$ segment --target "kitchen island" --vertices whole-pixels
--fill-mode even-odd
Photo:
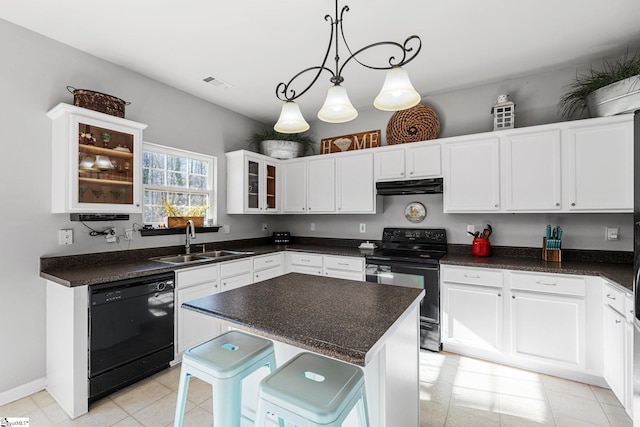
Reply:
[[[229,322],[235,327],[274,340],[278,366],[300,351],[310,351],[361,366],[365,375],[367,396],[372,427],[419,426],[419,304],[424,294],[424,290],[292,273],[266,281],[183,303],[182,308],[196,311]]]

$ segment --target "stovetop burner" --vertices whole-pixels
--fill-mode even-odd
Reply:
[[[442,229],[423,229],[401,228],[387,228],[383,229],[382,247],[376,250],[371,254],[365,257],[370,260],[384,260],[400,262],[424,262],[435,263],[447,253],[447,247],[446,230]]]

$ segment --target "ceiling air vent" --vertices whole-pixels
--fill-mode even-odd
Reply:
[[[204,82],[221,89],[227,89],[232,87],[232,84],[219,78],[212,76],[208,76],[204,78],[203,79]]]

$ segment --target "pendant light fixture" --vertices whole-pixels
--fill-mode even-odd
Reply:
[[[421,49],[421,39],[416,35],[409,36],[403,43],[384,41],[368,45],[353,52],[345,39],[343,27],[343,14],[349,11],[349,6],[344,5],[339,14],[338,0],[335,0],[335,16],[326,15],[325,20],[331,23],[331,32],[328,47],[321,65],[307,68],[294,75],[287,83],[281,81],[276,88],[276,97],[284,102],[279,120],[273,128],[280,133],[299,133],[309,129],[309,125],[301,114],[299,107],[294,101],[308,91],[316,82],[324,70],[331,74],[330,82],[334,85],[329,88],[325,102],[317,115],[320,120],[331,123],[342,123],[355,119],[358,114],[350,101],[345,88],[341,85],[344,80],[342,72],[347,63],[352,60],[367,68],[377,70],[388,70],[382,89],[374,101],[374,107],[386,111],[397,111],[413,107],[420,102],[421,96],[413,87],[405,70],[400,68],[415,58]],[[388,59],[388,65],[376,66],[365,63],[357,57],[362,52],[380,46],[390,46],[397,49],[399,54]],[[311,81],[305,88],[298,92],[290,86],[298,77],[309,72],[315,73]],[[340,65],[339,47],[341,41],[350,56]],[[326,65],[333,46],[335,67],[333,70]]]

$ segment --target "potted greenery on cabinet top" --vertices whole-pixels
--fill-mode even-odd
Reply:
[[[571,90],[561,97],[559,104],[563,117],[568,119],[583,112],[586,107],[591,117],[609,116],[632,111],[640,107],[640,51],[631,56],[625,55],[614,62],[604,61],[603,69],[599,72],[591,68],[587,74],[576,77],[576,81],[569,86]]]
[[[281,133],[269,128],[264,128],[262,131],[253,133],[250,138],[250,142],[252,146],[257,146],[259,152],[268,156],[280,159],[288,159],[302,156],[313,151],[314,138],[307,133],[301,133],[287,134]]]

